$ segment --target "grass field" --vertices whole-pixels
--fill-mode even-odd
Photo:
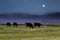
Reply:
[[[41,26],[41,28],[28,29],[26,29],[25,25],[20,25],[17,27],[12,27],[14,26],[8,27],[5,25],[0,25],[0,40],[60,40],[60,26]]]

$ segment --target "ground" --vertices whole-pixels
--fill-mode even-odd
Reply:
[[[17,26],[19,27],[12,27],[14,26],[8,27],[5,25],[0,25],[0,40],[60,40],[60,26],[41,26],[41,28],[28,29],[26,29],[26,26],[22,25]]]

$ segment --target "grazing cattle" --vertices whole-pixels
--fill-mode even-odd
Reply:
[[[13,23],[13,26],[16,27],[18,26],[17,23]]]
[[[25,23],[26,25],[26,27],[33,28],[33,25],[30,23]]]
[[[41,25],[41,23],[34,23],[34,27],[38,26],[39,28]]]
[[[8,21],[7,26],[11,27],[11,25]]]

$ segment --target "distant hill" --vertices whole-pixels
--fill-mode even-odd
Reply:
[[[56,19],[59,19],[60,17],[60,12],[54,12],[52,13],[48,13],[44,15],[34,15],[26,13],[8,13],[0,14],[0,18],[5,18],[3,19],[7,18],[6,19],[12,18],[10,19],[36,19],[34,18],[38,19],[42,18],[46,19],[44,18],[49,19],[54,19],[52,18]]]
[[[52,12],[54,13],[49,13],[44,16],[48,17],[59,17],[60,19],[60,12]]]
[[[45,18],[51,18],[56,19],[60,19],[60,12],[53,12],[52,13],[48,13],[45,15],[41,15]]]

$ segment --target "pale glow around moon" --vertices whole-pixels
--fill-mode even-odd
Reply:
[[[45,7],[47,5],[43,4],[42,7]]]

